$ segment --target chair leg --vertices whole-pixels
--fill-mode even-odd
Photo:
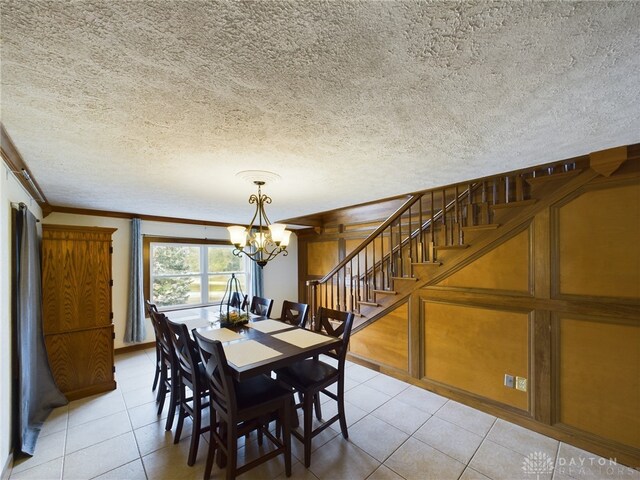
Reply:
[[[310,393],[305,393],[303,397],[303,417],[304,429],[303,433],[304,445],[304,463],[306,468],[309,468],[311,455],[312,427],[313,403],[314,395]]]
[[[198,449],[201,427],[202,416],[201,413],[201,398],[199,392],[193,392],[193,405],[192,428],[192,432],[189,455],[187,464],[190,466],[194,465],[196,460]]]
[[[152,387],[152,391],[155,391],[157,387],[160,374],[161,366],[160,352],[158,347],[156,344],[155,354],[156,352],[156,361],[155,366],[156,364],[155,374]]]
[[[180,391],[180,381],[177,372],[174,374],[172,369],[171,383],[168,415],[165,427],[165,430],[169,431],[172,428],[177,406],[178,407]]]
[[[348,440],[348,433],[347,428],[345,411],[344,404],[344,382],[342,378],[338,382],[338,397],[337,401],[338,405],[338,410],[341,432],[344,438]]]
[[[167,392],[167,374],[166,367],[161,368],[159,383],[159,387],[156,396],[156,402],[158,406],[157,414],[160,415],[164,406],[165,399]]]
[[[236,476],[237,460],[237,425],[227,425],[227,451],[226,474],[226,480],[234,480]]]
[[[216,444],[215,437],[216,419],[215,410],[210,407],[209,411],[210,413],[209,418],[210,416],[209,444],[208,449],[205,469],[204,476],[204,480],[208,480],[210,478],[214,460],[215,456]]]
[[[160,367],[158,366],[156,366],[156,368],[153,382],[152,387],[152,391],[155,391],[157,387],[160,374]]]
[[[187,414],[186,410],[184,406],[184,402],[186,395],[185,387],[181,383],[180,388],[180,403],[178,411],[178,421],[174,438],[174,444],[177,444],[179,442],[183,426],[184,420]]]
[[[320,398],[320,393],[316,393],[314,396],[314,404],[316,416],[316,418],[320,421],[322,420],[322,416]]]
[[[282,431],[283,429],[282,440],[284,445],[285,465],[285,473],[287,477],[291,477],[291,445],[290,422],[291,424],[290,415],[290,406],[289,401],[285,401],[285,404],[282,409]]]

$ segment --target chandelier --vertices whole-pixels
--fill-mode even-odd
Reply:
[[[289,255],[286,249],[289,243],[291,231],[286,230],[286,225],[276,223],[272,224],[267,217],[264,207],[272,201],[270,197],[261,193],[261,187],[266,182],[261,180],[252,181],[258,188],[258,193],[249,196],[249,204],[256,204],[256,210],[248,227],[236,226],[227,227],[231,242],[235,247],[232,253],[237,256],[245,255],[262,267],[281,253],[285,256]]]

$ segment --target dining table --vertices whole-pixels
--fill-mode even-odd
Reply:
[[[339,347],[343,340],[321,333],[315,332],[274,319],[252,315],[247,323],[230,327],[221,327],[219,305],[166,312],[166,316],[172,321],[184,323],[190,331],[196,330],[200,334],[208,338],[221,341],[231,371],[235,379],[240,382],[256,375],[268,374],[272,371],[292,364],[298,361],[332,351]]]

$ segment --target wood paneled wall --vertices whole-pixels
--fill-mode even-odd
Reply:
[[[357,358],[442,394],[584,448],[634,466],[640,466],[640,306],[640,164],[635,158],[608,177],[597,176],[558,201],[548,202],[538,197],[540,206],[529,220],[481,253],[456,256],[459,266],[446,276],[415,289],[404,304],[352,335],[351,350]],[[325,271],[331,268],[326,249],[322,260],[313,256],[321,250],[311,244],[332,240],[332,259],[340,259],[362,239],[333,232],[332,237],[316,234],[300,239],[309,247],[301,260],[301,277],[321,263]],[[527,378],[527,393],[503,386],[505,373]],[[540,195],[551,195],[554,189],[540,189]],[[339,232],[352,231],[343,225]]]
[[[406,302],[366,328],[355,333],[350,339],[350,353],[367,360],[375,359],[379,363],[397,370],[405,374],[409,374],[409,323],[408,304]]]

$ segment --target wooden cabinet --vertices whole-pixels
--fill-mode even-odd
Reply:
[[[43,326],[48,357],[56,383],[69,400],[80,398],[116,388],[114,377],[114,357],[112,313],[111,236],[116,229],[108,228],[53,225],[43,225],[42,257],[43,313]]]

